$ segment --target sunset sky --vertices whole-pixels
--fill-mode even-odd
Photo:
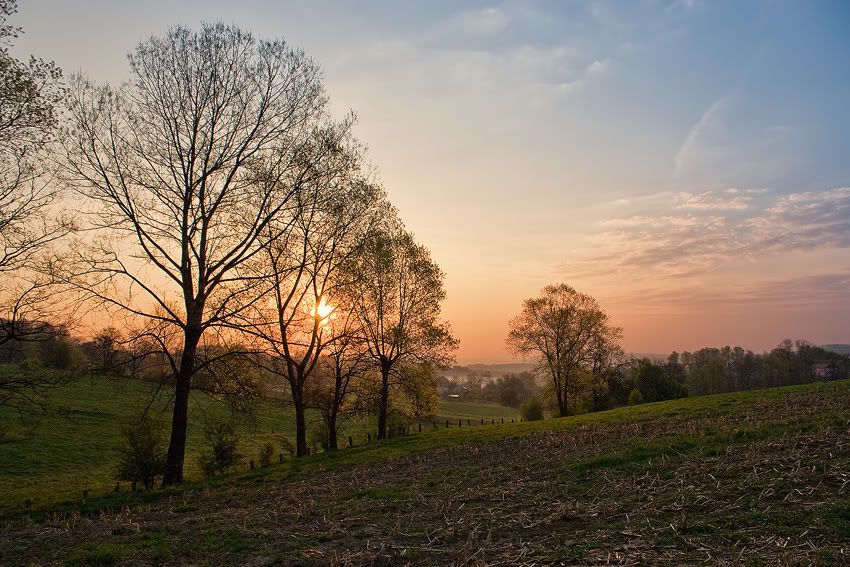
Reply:
[[[402,2],[152,1],[148,2],[25,0],[13,22],[26,30],[12,51],[55,60],[69,74],[80,71],[99,81],[120,82],[128,77],[126,54],[138,41],[178,23],[196,26],[201,20],[234,23],[263,37],[282,37],[307,51],[323,68],[335,111],[355,110],[359,117],[358,132],[403,218],[447,273],[446,315],[461,342],[459,362],[498,362],[512,359],[503,346],[509,319],[545,284],[563,281],[596,297],[623,329],[626,351],[660,353],[736,343],[760,351],[788,336],[825,344],[850,340],[850,2],[667,1],[617,2]]]

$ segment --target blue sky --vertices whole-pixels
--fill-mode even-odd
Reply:
[[[15,50],[54,59],[68,72],[81,70],[96,80],[119,82],[127,77],[126,53],[140,40],[178,23],[196,25],[203,20],[232,22],[265,37],[284,37],[321,63],[335,110],[355,109],[360,119],[358,130],[403,216],[447,272],[447,314],[462,342],[461,361],[504,360],[505,325],[524,299],[552,281],[566,281],[598,297],[624,328],[629,350],[663,352],[731,342],[762,350],[788,335],[823,342],[850,342],[850,253],[850,112],[850,2],[785,1],[487,2],[69,2],[31,0],[21,7],[17,22],[27,30]]]

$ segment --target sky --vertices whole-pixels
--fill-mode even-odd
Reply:
[[[235,24],[262,37],[280,37],[301,48],[322,66],[335,113],[357,112],[357,130],[405,222],[445,271],[448,297],[443,310],[460,342],[459,363],[512,361],[504,342],[510,318],[547,283],[564,282],[597,298],[624,332],[624,348],[631,352],[663,353],[730,344],[761,351],[790,336],[819,343],[850,343],[850,32],[850,2],[643,0],[631,2],[414,2],[150,1],[24,0],[12,22],[26,30],[12,52],[52,59],[68,73],[82,72],[97,81],[119,83],[128,78],[127,53],[140,41],[176,25],[215,21]]]

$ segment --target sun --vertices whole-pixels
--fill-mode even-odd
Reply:
[[[316,305],[314,309],[314,316],[323,324],[327,324],[335,310],[335,307],[328,303],[323,296]]]

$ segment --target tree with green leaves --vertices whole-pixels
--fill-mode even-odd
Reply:
[[[351,288],[353,304],[361,325],[369,354],[381,377],[378,406],[377,437],[383,440],[387,435],[387,420],[391,387],[404,385],[407,369],[420,364],[442,366],[450,365],[459,342],[452,336],[449,324],[441,319],[441,304],[445,297],[443,272],[433,260],[427,248],[416,242],[412,234],[406,230],[391,211],[387,212],[383,225],[372,232],[362,252],[354,257],[348,268],[353,275]]]
[[[608,366],[609,355],[605,351],[615,351],[622,332],[620,328],[611,324],[609,317],[594,298],[563,283],[544,287],[540,296],[524,300],[522,311],[511,321],[506,343],[517,354],[534,359],[540,372],[545,373],[550,380],[560,415],[565,416],[573,411],[581,386],[589,382],[580,379],[583,374]]]

